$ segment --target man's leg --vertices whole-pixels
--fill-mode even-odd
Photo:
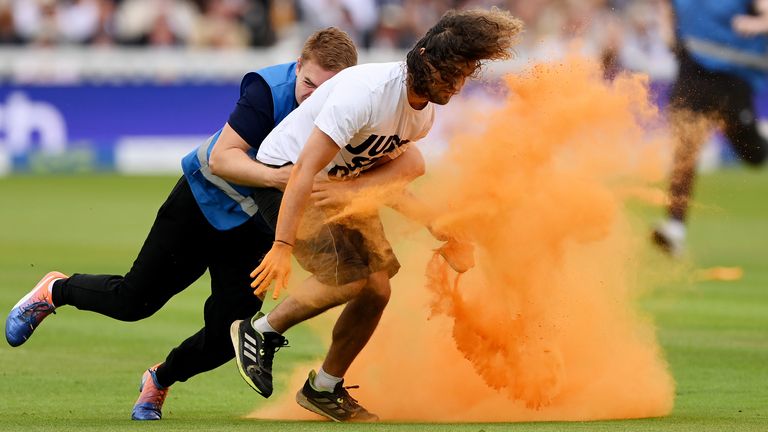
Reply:
[[[177,184],[159,211],[151,230],[132,268],[125,276],[76,274],[71,277],[56,273],[56,281],[33,291],[43,293],[42,297],[30,294],[17,304],[6,319],[6,339],[15,346],[25,342],[42,320],[57,307],[69,304],[81,309],[94,311],[113,318],[125,321],[135,321],[153,314],[174,295],[184,289],[204,272],[206,267],[204,259],[193,252],[195,234],[205,221],[196,205],[186,182],[182,179]]]
[[[696,175],[697,164],[701,149],[712,126],[710,116],[717,108],[720,76],[704,69],[689,56],[685,50],[679,47],[679,75],[671,90],[671,104],[669,119],[670,127],[675,146],[669,188],[667,218],[658,225],[653,232],[653,241],[662,249],[671,255],[678,256],[684,251],[686,232],[685,224]]]
[[[56,282],[53,287],[53,301],[56,307],[71,305],[79,309],[93,311],[123,321],[136,321],[150,316],[158,310],[174,295],[180,292],[200,277],[207,268],[205,251],[200,251],[199,237],[206,228],[210,228],[195,202],[187,182],[182,177],[159,210],[153,225],[131,269],[125,276],[109,275],[76,274]]]
[[[157,373],[160,382],[171,384],[177,381],[185,381],[195,375],[217,368],[232,359],[234,355],[229,338],[230,324],[236,320],[248,319],[261,309],[262,299],[254,295],[249,274],[258,264],[271,245],[274,233],[259,219],[253,218],[243,225],[227,231],[212,231],[209,239],[204,242],[210,250],[211,295],[206,301],[204,309],[205,326],[195,334],[184,341],[170,352],[163,366]]]
[[[761,166],[768,156],[768,143],[758,128],[756,115],[753,104],[753,91],[749,83],[733,77],[724,98],[724,103],[720,110],[720,114],[725,124],[724,132],[737,155],[747,164],[754,167]]]
[[[357,356],[368,342],[378,324],[391,295],[391,289],[387,272],[381,271],[373,274],[368,278],[368,283],[358,296],[348,302],[334,325],[331,345],[322,366],[323,371],[334,377],[343,377]]]
[[[350,396],[343,384],[343,377],[354,360],[368,342],[379,322],[391,294],[388,271],[380,271],[371,274],[366,285],[360,293],[346,304],[334,327],[332,344],[321,368],[318,372],[310,371],[308,379],[296,395],[297,403],[306,409],[336,421],[377,421],[378,417],[368,411]]]
[[[711,122],[702,115],[691,112],[676,112],[671,115],[672,131],[676,144],[670,181],[668,215],[672,219],[685,223],[695,179],[698,159],[705,140],[711,129]]]
[[[230,335],[235,351],[238,370],[245,381],[262,396],[269,397],[273,393],[272,366],[275,352],[288,343],[282,334],[294,325],[311,318],[333,307],[344,303],[357,296],[366,284],[367,278],[340,286],[331,286],[320,282],[314,276],[307,279],[288,297],[280,303],[266,316],[260,313],[250,319],[234,321],[230,328]]]
[[[314,276],[305,280],[292,294],[279,304],[265,317],[272,329],[281,334],[297,324],[312,318],[326,311],[331,308],[345,303],[357,297],[364,291],[368,281],[364,280],[354,281],[341,286],[333,286],[322,283]]]

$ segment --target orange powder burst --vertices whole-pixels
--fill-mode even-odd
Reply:
[[[639,76],[621,76],[612,82],[603,81],[599,67],[585,59],[571,58],[561,63],[535,65],[526,73],[505,78],[509,93],[504,105],[490,113],[463,116],[483,123],[477,134],[454,136],[446,155],[424,181],[417,194],[441,212],[437,224],[475,242],[477,267],[465,274],[456,286],[453,274],[431,251],[438,243],[423,233],[402,235],[408,228],[393,228],[402,219],[388,220],[388,234],[404,267],[393,280],[393,297],[376,334],[347,375],[348,383],[363,385],[352,394],[384,420],[449,422],[616,419],[667,415],[673,407],[674,384],[658,346],[651,321],[636,312],[639,236],[632,232],[623,203],[663,175],[659,150],[663,143],[649,132],[659,113],[648,101],[646,81]],[[292,390],[286,396],[252,414],[261,418],[314,418],[293,403]],[[308,369],[300,369],[290,381],[298,389]]]

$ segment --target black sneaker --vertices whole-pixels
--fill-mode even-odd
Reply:
[[[253,328],[252,322],[262,317],[263,313],[259,312],[250,320],[238,320],[232,323],[230,330],[231,339],[235,350],[237,367],[242,377],[253,389],[266,398],[273,393],[272,372],[272,365],[275,352],[281,348],[288,345],[287,339],[280,334],[272,332],[260,333]]]
[[[343,387],[343,381],[336,385],[333,392],[320,391],[315,389],[312,384],[317,373],[312,369],[307,380],[296,396],[297,403],[301,406],[308,410],[337,422],[374,422],[379,420],[378,416],[368,411],[363,407],[348,393],[347,389],[358,388],[358,386]]]

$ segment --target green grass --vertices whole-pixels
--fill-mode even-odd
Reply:
[[[166,430],[272,430],[291,431],[346,430],[399,431],[520,431],[601,430],[620,431],[768,431],[768,172],[729,170],[702,177],[697,187],[698,195],[690,227],[690,241],[695,266],[742,266],[745,278],[735,282],[702,282],[681,286],[676,282],[659,283],[641,304],[657,321],[661,342],[678,385],[674,412],[666,418],[578,423],[333,425],[321,422],[273,422],[242,418],[263,400],[241,381],[232,363],[174,386],[161,423],[131,423],[129,411],[136,397],[139,375],[144,368],[164,358],[170,348],[198,329],[202,322],[202,304],[208,293],[208,278],[204,277],[151,318],[137,323],[122,323],[94,314],[63,307],[27,345],[13,349],[0,342],[0,431],[57,430]],[[160,204],[177,179],[105,176],[13,177],[0,180],[0,310],[7,311],[46,270],[124,274],[132,263]],[[323,353],[323,345],[307,327],[291,330],[292,349],[281,357],[281,366],[316,358]],[[675,270],[680,265],[652,256],[656,268]],[[646,223],[659,214],[640,209],[639,217]]]

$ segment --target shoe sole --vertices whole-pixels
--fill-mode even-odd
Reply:
[[[69,277],[62,273],[55,271],[48,273],[38,282],[34,288],[17,302],[11,309],[11,310],[15,309],[28,300],[33,295],[43,286],[49,284],[51,281],[59,279],[64,279]]]
[[[321,416],[329,419],[336,422],[342,422],[344,421],[333,417],[319,408],[312,404],[303,394],[301,388],[296,395],[296,402],[302,407],[312,412]]]
[[[35,329],[35,327],[30,328],[31,331],[29,336],[24,338],[19,342],[13,342],[9,339],[8,328],[8,324],[15,310],[30,299],[40,288],[47,285],[56,280],[68,278],[68,276],[62,273],[55,271],[53,271],[46,274],[35,286],[35,287],[31,290],[12,307],[6,319],[5,328],[6,340],[9,345],[13,347],[17,347],[22,345],[28,341]]]
[[[359,420],[354,418],[347,420],[340,419],[336,418],[329,414],[325,412],[321,409],[312,404],[307,397],[303,395],[301,388],[296,395],[296,400],[297,404],[306,409],[312,412],[321,416],[329,419],[335,422],[344,423],[374,423],[379,421],[379,417],[374,415],[375,418],[367,420]]]
[[[237,368],[239,373],[246,383],[264,398],[268,398],[270,395],[265,395],[244,371],[244,368],[239,353],[241,349],[241,341],[239,332],[239,328],[243,320],[237,320],[232,323],[230,327],[230,336],[235,352],[235,359],[237,364]]]

